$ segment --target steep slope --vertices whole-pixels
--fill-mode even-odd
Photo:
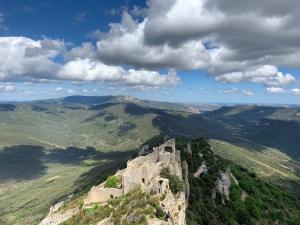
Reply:
[[[189,136],[198,135],[208,136],[210,134],[216,138],[223,135],[222,128],[209,121],[198,114],[194,115],[186,112],[178,112],[171,110],[157,109],[142,105],[138,100],[127,97],[86,97],[77,96],[68,98],[19,103],[0,104],[0,215],[1,224],[36,224],[44,215],[51,204],[61,197],[90,184],[101,180],[104,175],[121,165],[134,150],[152,138],[160,134],[179,135]],[[34,195],[41,192],[40,196]],[[8,209],[6,205],[12,205]]]
[[[176,139],[176,146],[181,152],[181,159],[187,163],[189,178],[189,198],[187,212],[186,216],[188,225],[200,224],[215,225],[222,224],[269,225],[267,224],[295,225],[299,224],[300,216],[300,198],[285,191],[279,187],[264,181],[243,167],[237,165],[214,154],[208,143],[205,139],[195,139],[190,141],[183,139]],[[203,169],[199,173],[199,168]]]
[[[104,225],[141,224],[162,225],[177,224],[198,225],[202,224],[211,225],[236,225],[240,224],[249,225],[271,225],[275,224],[288,225],[298,225],[300,217],[300,196],[290,194],[283,189],[258,178],[255,173],[250,172],[245,168],[214,154],[206,139],[189,139],[177,138],[176,143],[176,155],[172,157],[174,145],[171,140],[157,148],[149,155],[137,157],[127,163],[127,168],[119,171],[113,176],[108,177],[106,181],[99,185],[92,188],[88,194],[73,198],[61,204],[51,216],[59,215],[64,220],[63,225],[93,224]],[[71,210],[76,213],[68,219],[65,219],[64,215]],[[186,212],[183,217],[182,212]]]
[[[236,163],[245,167],[251,171],[256,173],[260,177],[268,181],[274,182],[283,187],[289,190],[298,191],[300,187],[300,163],[292,158],[286,154],[281,152],[277,149],[265,147],[262,151],[258,151],[253,148],[246,146],[240,146],[232,144],[227,142],[216,140],[210,140],[209,143],[210,143],[215,154],[217,154]]]
[[[296,108],[276,107],[259,106],[251,105],[249,106],[245,106],[223,107],[214,111],[203,113],[206,117],[221,124],[231,130],[231,133],[235,135],[238,138],[247,140],[259,145],[264,145],[269,147],[276,148],[296,159],[300,159],[300,142],[298,142],[300,130],[300,110]]]
[[[128,161],[125,169],[119,171],[113,176],[108,177],[106,181],[96,186],[92,187],[88,194],[84,198],[82,204],[74,206],[74,201],[78,203],[78,198],[69,202],[57,203],[60,205],[56,212],[51,212],[39,225],[57,225],[61,223],[65,225],[91,224],[112,225],[122,225],[131,224],[142,225],[146,224],[151,225],[186,225],[185,217],[186,201],[186,197],[184,192],[180,153],[175,146],[175,140],[172,139],[159,146],[154,148],[152,153],[144,156],[140,156]],[[73,212],[73,216],[69,215]]]
[[[267,118],[270,119],[277,120],[292,121],[296,121],[300,122],[300,108],[276,107],[267,106],[247,105],[239,105],[237,106],[224,106],[216,110],[205,113],[205,115],[211,118],[218,119],[226,119],[230,120],[231,119],[243,121],[254,121]]]

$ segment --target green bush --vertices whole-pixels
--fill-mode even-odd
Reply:
[[[159,207],[157,207],[156,210],[155,216],[160,219],[163,219],[165,216],[165,214],[163,210]]]
[[[106,181],[105,186],[105,187],[112,188],[118,188],[120,184],[120,179],[116,176],[109,176]]]
[[[160,176],[169,180],[169,183],[171,191],[176,194],[177,193],[181,191],[183,191],[183,182],[175,175],[170,173],[170,171],[168,167],[167,168],[163,168],[160,173]]]

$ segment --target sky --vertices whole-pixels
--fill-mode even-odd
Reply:
[[[217,0],[113,0],[26,0],[0,0],[0,101],[18,101],[55,98],[72,95],[129,95],[144,99],[177,102],[212,103],[300,104],[300,6],[297,0]]]

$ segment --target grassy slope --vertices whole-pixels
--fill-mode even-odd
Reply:
[[[50,149],[39,149],[36,151],[31,151],[36,147],[32,146],[16,146],[12,148],[6,148],[0,151],[1,160],[0,165],[1,170],[0,174],[1,178],[0,191],[0,211],[2,224],[34,224],[38,223],[48,210],[51,204],[61,197],[66,195],[79,188],[96,181],[108,175],[113,171],[119,168],[122,163],[129,155],[121,152],[114,155],[106,153],[101,154],[93,151],[79,149],[75,151],[70,149],[66,150]]]
[[[50,112],[39,112],[32,110],[27,106],[18,106],[16,110],[12,112],[0,112],[0,121],[1,145],[11,145],[38,142],[42,145],[65,147],[72,146],[82,147],[91,146],[99,148],[103,150],[111,150],[112,146],[116,150],[126,149],[136,147],[138,137],[143,138],[142,142],[147,138],[159,134],[158,130],[152,127],[152,122],[153,116],[147,114],[139,116],[131,115],[124,112],[124,105],[119,104],[108,107],[102,110],[69,109],[58,105],[54,105],[48,104],[47,108]],[[125,126],[129,123],[134,124],[134,128],[120,134],[120,128]],[[127,140],[132,141],[124,146],[118,146],[122,141],[123,145]],[[105,114],[101,117],[96,115],[101,111]],[[113,115],[112,119],[106,119],[109,115]]]
[[[36,224],[47,212],[51,203],[81,186],[95,181],[107,168],[111,168],[110,172],[114,172],[129,155],[118,153],[112,156],[107,152],[114,151],[125,151],[132,150],[152,136],[159,134],[158,129],[152,126],[153,115],[132,115],[124,112],[124,105],[116,105],[100,110],[70,109],[61,105],[47,103],[38,105],[47,109],[46,111],[35,111],[28,105],[18,105],[15,111],[5,111],[0,112],[0,213],[1,224]],[[78,150],[62,149],[70,146],[77,146]],[[100,112],[106,113],[101,117],[95,117]],[[95,149],[87,148],[92,145]],[[109,116],[114,115],[112,121]],[[94,117],[95,120],[87,120]]]
[[[298,190],[300,187],[300,177],[297,176],[300,165],[299,161],[292,160],[292,158],[276,149],[266,147],[260,151],[243,146],[239,146],[222,141],[216,140],[210,140],[210,143],[214,152],[224,158],[231,160],[236,163],[245,167],[254,172],[259,176],[263,178],[266,178],[276,183],[293,190]]]
[[[206,136],[210,133],[218,137],[215,127],[200,116],[192,116],[188,113],[149,108],[139,104],[113,102],[96,105],[94,99],[89,106],[81,104],[88,99],[78,98],[66,99],[34,102],[23,104],[17,104],[15,108],[4,106],[0,110],[0,218],[1,224],[36,224],[47,212],[50,205],[56,200],[82,186],[101,179],[102,175],[112,173],[121,165],[120,161],[125,160],[129,155],[128,151],[135,149],[152,137],[161,133],[176,135],[197,135]],[[120,153],[111,155],[111,151]],[[75,150],[69,146],[77,146]],[[102,97],[96,101],[103,101]],[[110,98],[104,98],[105,102]]]
[[[100,205],[96,204],[89,208],[81,210],[79,213],[63,223],[61,225],[81,225],[96,224],[102,220],[106,218],[111,217],[113,224],[117,225],[126,224],[143,225],[147,223],[147,218],[158,218],[164,220],[166,216],[164,212],[161,208],[159,204],[160,199],[164,197],[164,196],[160,194],[156,195],[149,193],[144,193],[137,189],[136,190],[132,190],[124,196],[120,197],[114,199],[109,201],[106,205]],[[64,206],[68,208],[68,205]]]
[[[284,186],[298,191],[300,187],[299,183],[300,179],[300,147],[299,143],[300,123],[300,113],[299,109],[291,108],[257,106],[251,105],[247,106],[223,107],[214,111],[205,113],[205,116],[219,124],[222,124],[236,139],[232,141],[223,139],[215,138],[211,143],[216,153],[241,165],[242,165],[255,172],[262,177],[268,178],[273,181]]]
[[[122,153],[113,155],[107,153],[112,151],[125,152],[134,149],[152,137],[160,133],[178,136],[182,135],[186,136],[211,137],[216,139],[236,142],[235,136],[240,137],[240,127],[235,127],[230,123],[217,123],[213,120],[204,118],[200,115],[193,115],[186,112],[177,112],[158,109],[148,108],[144,104],[133,104],[129,102],[120,105],[120,99],[113,99],[109,97],[93,99],[87,103],[94,105],[89,111],[89,106],[81,104],[89,99],[75,98],[67,99],[34,102],[25,104],[17,104],[16,108],[9,106],[0,106],[0,220],[0,224],[23,224],[22,220],[34,224],[47,212],[49,205],[57,199],[79,187],[101,178],[102,171],[113,172],[119,165],[119,159],[127,160]],[[229,147],[222,151],[251,168],[256,168],[256,164],[248,157],[261,161],[269,166],[262,167],[266,174],[274,172],[273,167],[279,170],[283,178],[296,178],[284,166],[299,168],[299,163],[285,155],[277,152],[272,159],[275,163],[270,162],[268,153],[253,154],[257,149],[253,150],[237,149]],[[70,146],[75,146],[80,148],[76,151],[60,150]],[[94,106],[99,102],[106,103],[100,106]],[[237,135],[232,135],[235,131]],[[90,146],[95,149],[87,148]]]
[[[208,118],[225,126],[238,138],[247,140],[257,144],[258,145],[263,145],[278,149],[283,152],[296,159],[300,160],[300,142],[298,142],[300,130],[300,110],[293,108],[273,107],[253,106],[223,107],[215,111],[204,113]]]

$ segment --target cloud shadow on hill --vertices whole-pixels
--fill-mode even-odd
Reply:
[[[42,161],[45,154],[43,148],[39,146],[23,145],[16,145],[18,146],[4,147],[0,152],[0,180],[3,181],[11,179],[18,180],[23,180],[34,179],[44,174],[46,169]]]
[[[26,180],[32,180],[43,176],[46,172],[47,167],[46,163],[73,164],[80,164],[83,160],[87,159],[102,160],[106,160],[110,161],[121,158],[126,154],[122,152],[109,152],[109,153],[98,151],[92,147],[88,147],[85,149],[73,147],[70,147],[66,149],[55,149],[47,150],[40,146],[26,145],[14,145],[16,146],[5,147],[0,150],[0,181],[3,182],[10,180],[15,180],[19,181]]]
[[[4,112],[15,111],[16,107],[15,105],[9,104],[0,104],[0,111]]]
[[[180,137],[197,138],[201,137],[215,139],[229,142],[238,146],[249,148],[256,151],[264,151],[268,147],[275,148],[296,160],[300,160],[300,142],[298,141],[300,132],[300,124],[295,122],[278,120],[264,119],[260,119],[255,122],[246,122],[240,121],[239,123],[228,121],[218,121],[214,119],[209,119],[200,114],[192,114],[185,116],[179,113],[175,113],[163,112],[163,114],[157,111],[157,115],[152,122],[153,126],[157,127],[162,135],[168,135],[172,137]]]

